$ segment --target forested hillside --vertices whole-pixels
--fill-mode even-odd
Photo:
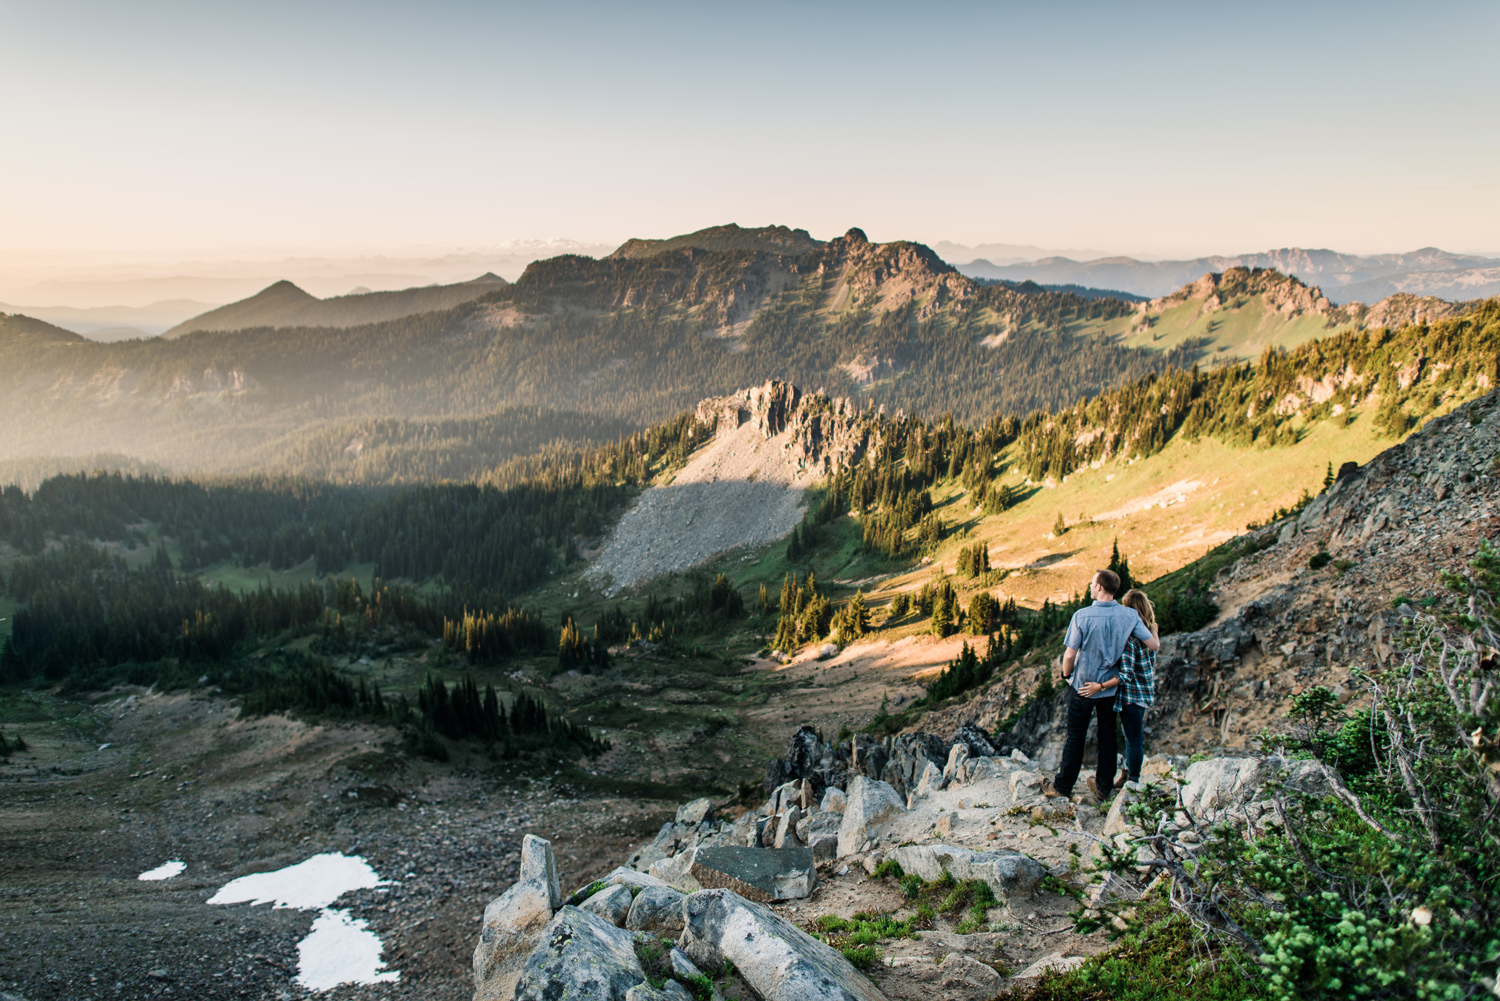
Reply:
[[[286,569],[310,561],[318,577],[338,576],[358,564],[426,595],[405,620],[420,630],[473,612],[504,636],[511,621],[535,648],[537,626],[511,607],[537,586],[580,565],[580,548],[593,546],[637,489],[680,463],[715,431],[685,413],[665,423],[596,448],[530,456],[499,466],[478,483],[376,489],[264,476],[199,482],[115,475],[55,477],[29,494],[11,486],[0,493],[0,542],[15,558],[6,585],[23,607],[15,615],[13,672],[39,670],[48,648],[62,642],[61,663],[101,663],[121,641],[111,638],[134,608],[171,609],[172,622],[216,622],[232,631],[202,648],[222,651],[255,622],[254,604],[233,604],[186,579],[219,564]],[[885,560],[910,561],[943,540],[950,527],[934,509],[931,491],[960,483],[972,506],[1000,516],[1029,488],[1016,480],[1062,477],[1087,464],[1152,454],[1180,435],[1269,448],[1291,445],[1316,421],[1346,422],[1356,413],[1395,440],[1423,419],[1500,383],[1500,302],[1471,315],[1400,330],[1341,334],[1245,365],[1147,375],[1083,404],[1025,415],[996,415],[970,426],[948,417],[933,421],[864,409],[872,449],[836,471],[820,505],[787,553],[811,549],[828,523],[854,517],[863,549]],[[784,642],[799,643],[851,625],[827,603],[796,602]],[[666,628],[667,609],[645,607],[636,621],[602,608],[576,611],[581,625],[648,635]],[[297,628],[321,628],[330,596],[320,590],[301,599],[264,596],[265,609],[298,608]],[[422,438],[415,426],[370,424],[360,433],[409,443]],[[706,590],[699,601],[710,612],[750,604],[748,597],[714,599]],[[983,554],[969,554],[969,576],[986,575]],[[93,582],[109,578],[114,597],[101,597]],[[282,630],[292,611],[265,611]],[[991,609],[998,623],[1017,612]],[[524,427],[529,415],[507,418]]]

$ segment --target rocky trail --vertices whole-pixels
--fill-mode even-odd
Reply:
[[[1040,779],[1050,771],[1017,750],[1002,755],[985,731],[969,725],[945,740],[929,733],[825,745],[810,726],[798,730],[784,759],[772,762],[767,783],[782,779],[760,809],[717,814],[708,799],[683,804],[674,818],[600,881],[572,880],[545,840],[527,839],[515,884],[488,904],[474,949],[475,1001],[624,997],[630,1001],[690,997],[680,985],[649,983],[641,943],[672,941],[671,964],[681,985],[711,979],[715,997],[787,1001],[918,1001],[937,991],[957,1001],[982,1001],[1049,968],[1069,969],[1106,948],[1134,905],[1159,880],[1146,835],[1163,834],[1175,851],[1189,857],[1206,848],[1218,823],[1253,839],[1282,822],[1286,789],[1326,794],[1338,780],[1314,763],[1225,757],[1194,762],[1157,756],[1102,809],[1085,793],[1070,800],[1043,796]],[[834,930],[863,921],[881,926],[854,966]],[[1103,845],[1136,859],[1136,872],[1095,873]]]

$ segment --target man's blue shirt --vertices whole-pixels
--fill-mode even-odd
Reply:
[[[1065,646],[1078,651],[1069,684],[1077,691],[1090,682],[1104,683],[1118,676],[1116,667],[1131,634],[1145,642],[1153,637],[1150,630],[1145,626],[1137,612],[1112,600],[1098,601],[1074,613],[1065,636]],[[1106,689],[1091,697],[1104,698],[1117,694],[1111,689]]]

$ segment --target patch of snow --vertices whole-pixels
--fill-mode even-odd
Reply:
[[[326,991],[343,984],[365,985],[399,981],[400,971],[385,970],[381,956],[382,944],[378,936],[370,930],[364,920],[353,918],[346,910],[324,909],[314,921],[310,933],[298,943],[298,973],[295,979],[300,986],[313,991]]]
[[[289,907],[304,910],[322,909],[329,906],[345,892],[384,885],[375,872],[360,856],[349,857],[336,852],[316,855],[300,863],[274,871],[249,875],[232,880],[219,890],[207,903],[222,905],[249,902],[255,905],[271,902],[278,908]]]
[[[346,911],[329,908],[345,892],[387,885],[362,857],[335,852],[316,855],[302,862],[281,869],[237,878],[224,885],[207,903],[212,905],[274,903],[275,907],[320,911],[307,936],[298,943],[299,957],[297,983],[307,989],[322,992],[347,983],[366,985],[399,980],[400,972],[383,969],[381,941],[363,920],[354,918]]]
[[[186,869],[186,863],[180,860],[172,860],[140,874],[137,879],[141,881],[154,881],[170,879],[178,875]]]

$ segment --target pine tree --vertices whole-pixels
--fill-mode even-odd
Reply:
[[[1062,513],[1060,511],[1053,527],[1053,536],[1060,537],[1067,533],[1068,528],[1066,524]]]
[[[1136,586],[1131,575],[1127,558],[1120,554],[1118,546],[1118,539],[1116,536],[1112,548],[1112,552],[1108,568],[1119,576],[1121,582],[1119,594],[1123,595],[1126,591]]]

